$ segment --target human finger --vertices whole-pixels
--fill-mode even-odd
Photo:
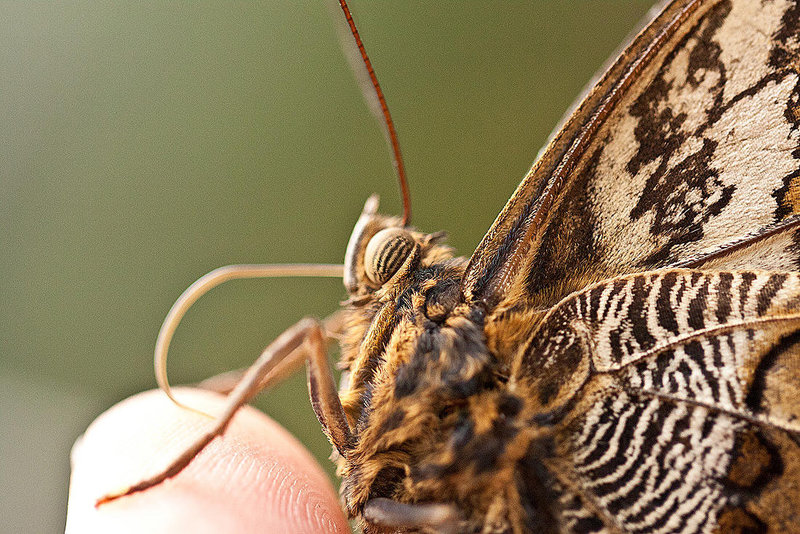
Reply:
[[[151,489],[113,501],[95,508],[94,503],[105,494],[135,483],[157,472],[182,452],[211,423],[208,419],[174,405],[159,391],[149,391],[122,401],[96,419],[74,446],[66,533],[133,532],[215,532],[245,533],[254,532],[341,533],[350,532],[331,483],[305,448],[282,427],[257,410],[246,406],[239,411],[222,437],[216,438],[178,475]],[[221,411],[225,397],[201,390],[179,389],[180,400],[211,414]]]

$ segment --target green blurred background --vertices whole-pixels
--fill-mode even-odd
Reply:
[[[319,0],[283,2],[32,2],[25,0],[0,3],[0,455],[0,532],[54,532],[63,531],[71,444],[96,415],[120,399],[154,386],[151,355],[158,327],[174,299],[196,278],[219,265],[243,262],[340,262],[351,228],[370,192],[381,193],[384,213],[400,211],[394,176],[382,133],[369,114],[344,59],[325,3]],[[416,226],[428,231],[445,229],[460,253],[468,256],[516,186],[553,127],[587,81],[647,11],[649,1],[537,2],[353,2],[352,7],[395,117],[409,170]],[[171,354],[170,375],[175,383],[192,381],[247,364],[283,329],[305,315],[325,316],[345,296],[339,280],[235,281],[212,292],[191,310],[177,333]],[[259,398],[257,404],[302,439],[326,467],[329,449],[308,404],[303,377],[298,377]]]

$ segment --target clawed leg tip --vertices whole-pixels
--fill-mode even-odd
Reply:
[[[97,509],[106,504],[116,500],[129,494],[128,490],[107,494],[99,498],[95,501],[94,508]]]

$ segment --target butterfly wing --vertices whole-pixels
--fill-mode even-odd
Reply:
[[[800,351],[800,273],[710,272],[686,270],[663,270],[612,279],[571,296],[548,313],[513,371],[511,388],[527,399],[533,414],[559,414],[553,456],[543,461],[562,490],[563,521],[566,526],[581,524],[625,532],[711,532],[716,524],[726,533],[734,527],[753,527],[749,531],[800,532],[800,523]]]
[[[591,283],[614,275],[668,266],[713,264],[722,269],[733,252],[735,263],[768,269],[798,269],[798,218],[793,215],[800,210],[800,41],[800,8],[794,1],[681,0],[670,3],[638,36],[588,94],[552,141],[504,208],[472,256],[462,286],[466,299],[490,307],[524,298],[538,308],[548,308],[568,294]],[[770,247],[759,246],[769,237]]]

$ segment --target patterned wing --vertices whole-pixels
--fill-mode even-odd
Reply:
[[[792,0],[677,0],[670,3],[620,56],[556,135],[503,210],[472,256],[462,287],[467,300],[491,307],[525,298],[537,308],[548,308],[571,292],[611,276],[669,266],[713,264],[723,270],[729,264],[774,270],[793,270],[800,267],[800,235],[798,231],[800,199],[800,7]]]
[[[562,521],[573,530],[662,533],[734,532],[800,532],[800,273],[668,270],[612,279],[570,297],[550,311],[514,366],[510,388],[526,399],[529,418],[540,421],[544,413],[556,420],[552,455],[543,460],[561,492]]]

